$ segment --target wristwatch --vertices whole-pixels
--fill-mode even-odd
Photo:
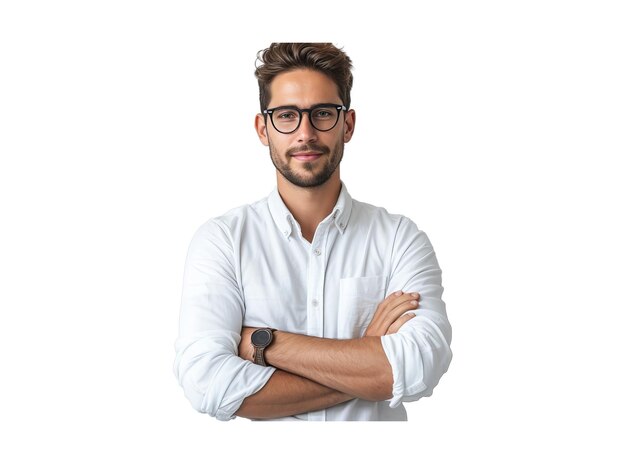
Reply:
[[[267,366],[264,355],[264,350],[272,343],[273,339],[273,332],[277,329],[267,328],[259,328],[252,333],[251,337],[251,341],[254,348],[254,363],[263,366]]]

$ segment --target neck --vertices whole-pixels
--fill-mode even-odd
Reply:
[[[277,172],[277,183],[278,191],[284,203],[299,224],[301,228],[303,236],[311,243],[316,229],[320,222],[328,216],[337,202],[341,188],[341,183],[339,175],[339,169],[338,167],[331,177],[323,184],[316,187],[299,187],[289,182]]]

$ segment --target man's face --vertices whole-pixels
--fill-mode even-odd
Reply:
[[[313,187],[321,185],[328,181],[338,168],[343,155],[344,143],[350,140],[354,123],[354,113],[351,109],[347,114],[342,111],[339,116],[339,120],[334,128],[328,131],[319,131],[311,125],[308,113],[303,113],[300,125],[296,131],[289,134],[280,133],[273,127],[268,114],[266,122],[261,116],[257,115],[256,127],[262,142],[269,147],[273,164],[286,180],[299,187]],[[310,70],[295,70],[278,74],[271,83],[271,100],[267,108],[289,105],[294,105],[301,109],[306,109],[321,103],[330,103],[343,104],[337,93],[337,87],[331,79],[322,73]],[[293,156],[300,152],[316,152],[322,154],[317,159],[301,160]]]

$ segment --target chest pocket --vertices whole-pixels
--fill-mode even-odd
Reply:
[[[372,319],[376,311],[378,304],[384,300],[385,280],[384,276],[370,276],[368,277],[346,278],[340,280],[340,289],[338,315],[338,334],[339,338],[361,338]]]

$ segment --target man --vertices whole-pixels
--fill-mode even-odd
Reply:
[[[267,198],[234,209],[201,225],[190,243],[185,269],[179,336],[176,342],[175,374],[194,408],[224,421],[235,418],[296,420],[407,420],[404,402],[430,395],[451,362],[451,330],[442,298],[441,271],[428,238],[409,218],[352,199],[339,176],[344,147],[355,131],[355,111],[350,109],[351,59],[331,44],[299,43],[274,43],[260,54],[262,65],[255,70],[260,90],[261,113],[256,115],[255,126],[259,139],[268,149],[277,174],[277,186]]]

